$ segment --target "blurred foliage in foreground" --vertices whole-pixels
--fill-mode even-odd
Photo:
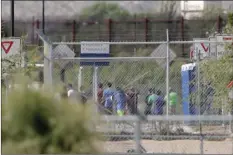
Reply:
[[[3,104],[2,117],[2,152],[5,154],[14,154],[19,153],[24,154],[31,154],[68,153],[73,153],[77,154],[82,153],[98,153],[100,146],[95,145],[99,137],[92,128],[93,126],[91,118],[96,118],[92,112],[90,107],[84,106],[80,104],[71,104],[64,100],[60,101],[56,100],[47,90],[42,92],[20,85],[21,88],[16,88],[9,93],[8,104]],[[89,117],[91,113],[93,117]]]

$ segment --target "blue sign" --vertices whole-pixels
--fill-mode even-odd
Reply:
[[[109,64],[109,62],[107,61],[95,61],[95,59],[101,58],[108,58],[110,56],[109,51],[109,44],[104,43],[88,42],[81,42],[81,50],[80,57],[85,58],[96,58],[91,61],[82,61],[81,59],[80,65],[83,66],[108,66]]]

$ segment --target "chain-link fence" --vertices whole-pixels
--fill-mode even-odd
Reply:
[[[232,117],[230,116],[216,116],[213,115],[209,116],[168,116],[170,117],[163,116],[149,116],[146,121],[142,121],[136,117],[127,116],[123,117],[113,117],[115,116],[102,117],[103,124],[97,127],[97,131],[101,132],[106,138],[103,144],[104,152],[109,154],[114,153],[138,153],[169,154],[232,154],[233,148],[232,137],[230,136],[230,132]],[[219,123],[224,122],[224,120],[228,122],[226,127],[218,126]],[[188,124],[192,121],[192,125]]]
[[[126,92],[133,88],[137,91],[138,105],[140,105],[146,110],[147,107],[145,101],[147,95],[149,90],[159,94],[164,100],[166,103],[166,94],[174,92],[175,94],[178,105],[170,105],[169,109],[165,109],[164,104],[160,103],[159,108],[155,106],[155,111],[159,109],[160,113],[165,114],[165,111],[171,111],[167,113],[186,114],[215,114],[217,115],[226,114],[231,111],[226,111],[228,107],[224,102],[228,103],[227,99],[221,100],[217,100],[216,91],[222,91],[220,90],[214,90],[213,85],[211,82],[211,72],[207,73],[205,64],[207,60],[196,60],[192,64],[190,59],[178,59],[173,51],[173,50],[170,51],[169,61],[169,65],[167,65],[167,47],[165,42],[159,45],[159,42],[155,42],[153,47],[145,47],[146,50],[154,49],[150,56],[152,57],[123,57],[99,58],[63,57],[59,51],[66,51],[66,48],[76,46],[76,44],[66,46],[54,45],[53,49],[56,49],[53,54],[53,60],[52,79],[54,85],[67,84],[69,83],[73,85],[76,90],[80,90],[80,86],[86,91],[87,96],[91,97],[98,93],[94,89],[94,78],[106,88],[108,81],[112,83],[114,89],[119,87]],[[95,67],[92,65],[81,65],[84,63],[89,63],[91,62],[108,64]],[[170,49],[176,49],[176,44],[180,44],[178,42],[168,44]],[[93,76],[96,69],[98,70],[97,77]],[[111,49],[116,48],[115,50],[120,46],[115,44]],[[206,57],[206,59],[212,60],[217,58]],[[190,46],[191,46],[190,42],[183,42]],[[169,80],[169,87],[166,82]]]
[[[98,113],[106,115],[140,115],[142,118],[145,115],[166,115],[170,121],[157,118],[147,120],[138,124],[134,121],[112,116],[105,116],[105,124],[97,127],[107,138],[103,144],[105,152],[120,153],[144,150],[144,152],[169,153],[189,154],[196,153],[218,154],[223,153],[232,153],[232,138],[230,137],[232,126],[232,110],[231,103],[227,98],[228,90],[215,84],[211,74],[216,70],[208,68],[208,63],[220,61],[216,56],[205,55],[206,45],[224,43],[224,41],[220,42],[206,40],[192,41],[177,41],[145,42],[92,42],[88,44],[109,44],[111,54],[107,57],[82,57],[80,48],[81,42],[49,42],[45,36],[40,36],[44,42],[44,63],[45,67],[44,72],[44,80],[46,84],[50,84],[54,89],[62,85],[72,84],[73,88],[84,95],[92,104],[94,100]],[[180,45],[190,46],[200,44],[201,45],[195,47],[194,57],[191,59],[178,59],[175,51],[179,50]],[[127,50],[122,52],[123,54],[129,52],[134,54],[119,56],[113,52],[120,53],[123,46]],[[142,49],[146,56],[137,56],[138,45]],[[182,115],[182,118],[174,120],[169,115]],[[231,72],[232,67],[228,65],[225,69]],[[113,117],[121,120],[107,121],[112,117]],[[104,87],[98,87],[101,82]],[[221,149],[215,148],[221,145]],[[227,85],[225,81],[221,83]],[[205,117],[210,118],[205,121]],[[211,119],[212,116],[217,119]],[[198,48],[202,47],[202,51]]]

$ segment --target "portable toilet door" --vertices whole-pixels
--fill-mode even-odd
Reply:
[[[186,64],[182,65],[181,69],[182,87],[182,100],[183,114],[186,115],[195,115],[197,113],[196,110],[195,101],[195,97],[192,96],[193,93],[194,95],[195,90],[196,86],[195,88],[196,70],[196,64],[194,63],[189,63],[191,64]]]

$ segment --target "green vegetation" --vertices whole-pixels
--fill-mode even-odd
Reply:
[[[98,21],[100,19],[110,19],[110,18],[114,20],[124,19],[128,19],[126,18],[130,17],[130,13],[126,10],[122,8],[117,4],[114,3],[98,2],[97,3],[89,7],[83,9],[80,15],[79,15],[81,20],[86,21]]]
[[[60,101],[55,99],[53,94],[48,91],[50,89],[44,89],[47,91],[29,89],[21,82],[20,88],[13,89],[9,95],[7,104],[3,103],[2,108],[3,108],[2,113],[2,152],[5,154],[51,154],[70,153],[74,154],[89,153],[98,153],[100,150],[100,146],[96,145],[99,136],[95,132],[92,127],[93,123],[89,114],[92,113],[93,118],[96,118],[91,110],[91,108],[87,106],[85,107],[81,104],[73,104],[69,103],[65,100]]]
[[[225,49],[227,51],[229,51],[229,53],[222,57],[218,60],[212,60],[204,61],[202,65],[201,64],[201,69],[203,73],[203,80],[206,81],[211,81],[214,88],[216,92],[215,97],[215,102],[217,105],[221,105],[222,102],[226,102],[227,101],[229,89],[227,87],[228,83],[233,80],[233,47],[231,44],[227,43],[226,42]],[[224,30],[225,33],[231,35],[233,34],[233,15],[232,13],[228,15],[228,22]],[[229,103],[226,107],[228,110],[231,110],[231,108],[229,109],[229,106],[233,106],[232,101],[229,101],[230,105]]]

